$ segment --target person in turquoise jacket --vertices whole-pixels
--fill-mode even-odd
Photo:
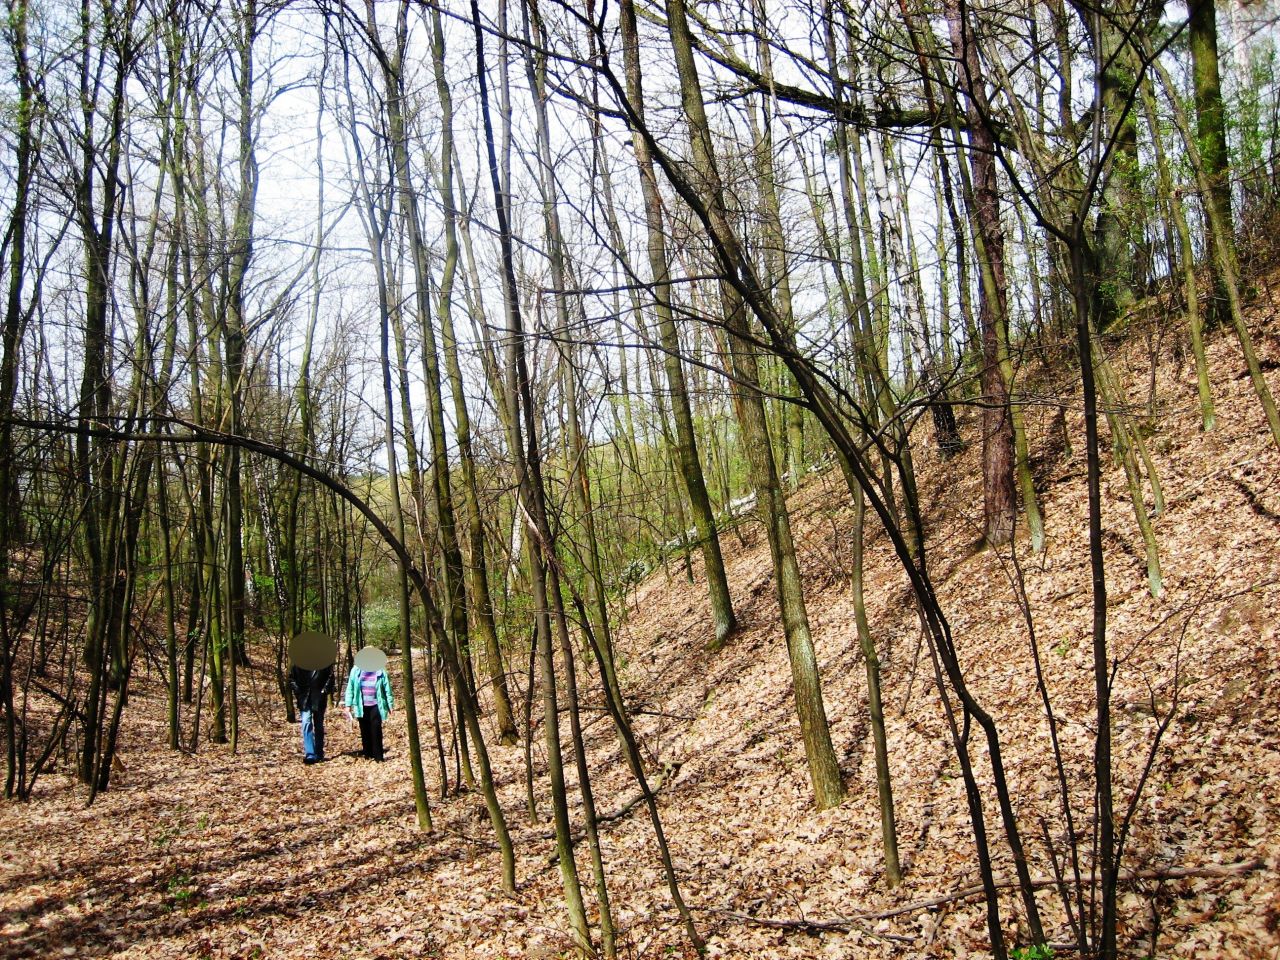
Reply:
[[[362,745],[362,757],[380,762],[384,760],[383,731],[383,721],[392,713],[393,701],[391,686],[385,670],[363,670],[356,668],[350,672],[344,696],[344,706],[348,718],[354,716],[359,722]]]

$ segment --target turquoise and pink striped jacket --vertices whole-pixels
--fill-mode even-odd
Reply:
[[[344,695],[344,705],[350,708],[354,717],[362,717],[364,708],[361,686],[362,671],[353,670],[349,676]],[[382,719],[386,719],[392,711],[394,704],[390,682],[385,671],[378,671],[376,675],[376,685],[377,703]]]

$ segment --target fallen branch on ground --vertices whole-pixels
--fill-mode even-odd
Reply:
[[[622,819],[644,801],[644,794],[641,792],[613,811],[596,816],[597,825]],[[650,785],[650,790],[655,796],[667,781],[673,778],[682,765],[677,763],[664,766]],[[544,831],[534,836],[538,839],[555,839],[555,831]],[[585,835],[585,831],[579,830],[572,833],[571,842],[576,845]],[[547,865],[553,865],[558,862],[558,851],[549,857]]]
[[[956,890],[938,897],[914,902],[893,909],[864,912],[832,920],[783,919],[760,917],[734,910],[710,907],[694,908],[751,924],[776,929],[816,932],[848,932],[861,922],[884,919],[935,908],[960,901],[981,896],[985,891],[980,884]],[[1266,862],[1262,858],[1230,864],[1189,867],[1169,867],[1121,871],[1117,881],[1124,883],[1142,880],[1170,880],[1194,878],[1227,878],[1247,874],[1264,867]],[[1032,886],[1038,889],[1055,886],[1057,881],[1049,876],[1033,879]],[[1017,881],[1003,881],[996,884],[998,889],[1012,889],[1018,886]]]

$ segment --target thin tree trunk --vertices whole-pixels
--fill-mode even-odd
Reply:
[[[1160,193],[1168,206],[1178,244],[1178,258],[1183,280],[1183,293],[1195,367],[1202,428],[1206,432],[1212,431],[1215,424],[1214,406],[1203,340],[1203,319],[1200,312],[1194,249],[1181,196],[1174,189],[1160,129],[1154,93],[1148,76],[1142,84],[1142,98],[1156,162]]]
[[[679,339],[672,312],[670,279],[662,207],[652,156],[643,137],[637,132],[631,139],[640,175],[647,233],[649,266],[653,281],[654,306],[677,439],[676,447],[681,476],[690,505],[704,563],[715,631],[714,645],[717,649],[727,643],[737,626],[730,596],[718,534],[702,468],[689,400],[689,393],[682,363]],[[620,13],[628,96],[639,111],[643,106],[642,74],[633,1],[621,0]]]
[[[438,8],[431,8],[432,60],[437,92],[441,107],[441,160],[440,183],[444,217],[445,252],[437,300],[446,368],[454,403],[454,417],[463,487],[470,558],[468,577],[470,607],[486,658],[496,721],[501,742],[511,745],[518,740],[489,591],[483,527],[472,446],[471,428],[452,317],[452,294],[458,259],[457,212],[454,197],[453,103],[445,70],[443,29]]]
[[[1220,226],[1222,254],[1230,263],[1231,272],[1238,274],[1234,222],[1231,199],[1230,156],[1226,132],[1226,113],[1220,86],[1216,0],[1189,0],[1187,29],[1192,65],[1191,76],[1195,101],[1197,142],[1205,180],[1209,186],[1202,202],[1214,205],[1214,215]],[[1209,324],[1215,324],[1231,317],[1226,277],[1219,263],[1219,255],[1215,253],[1208,258],[1213,290],[1208,319]]]
[[[897,886],[902,878],[898,852],[896,825],[880,679],[880,663],[866,613],[863,575],[865,519],[865,497],[859,487],[854,498],[854,519],[851,587],[858,639],[863,655],[868,687],[868,708],[873,739],[886,879],[890,888]]]
[[[791,663],[796,705],[818,810],[834,806],[844,798],[844,789],[829,731],[786,504],[777,475],[761,399],[754,348],[750,347],[744,305],[737,291],[729,283],[721,283],[721,300],[728,335],[736,405],[758,507],[769,537],[781,614]],[[715,219],[728,223],[723,204],[724,192],[719,179],[689,33],[683,0],[667,0],[668,29],[680,78],[682,103],[691,141],[702,196]]]
[[[35,106],[35,88],[29,59],[27,26],[29,9],[26,3],[9,3],[5,37],[13,62],[13,76],[17,89],[14,113],[16,126],[13,148],[13,202],[8,231],[8,273],[0,357],[0,708],[5,718],[6,758],[5,798],[13,797],[18,779],[18,731],[15,711],[13,673],[17,641],[11,630],[9,571],[11,548],[21,528],[21,513],[11,420],[16,408],[20,347],[31,312],[23,305],[33,168],[38,156],[32,128]]]

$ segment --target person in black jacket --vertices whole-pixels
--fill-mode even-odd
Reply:
[[[331,664],[321,669],[308,669],[295,665],[290,671],[290,684],[300,714],[304,763],[313,764],[324,760],[324,716],[329,696],[335,689],[334,668]]]

